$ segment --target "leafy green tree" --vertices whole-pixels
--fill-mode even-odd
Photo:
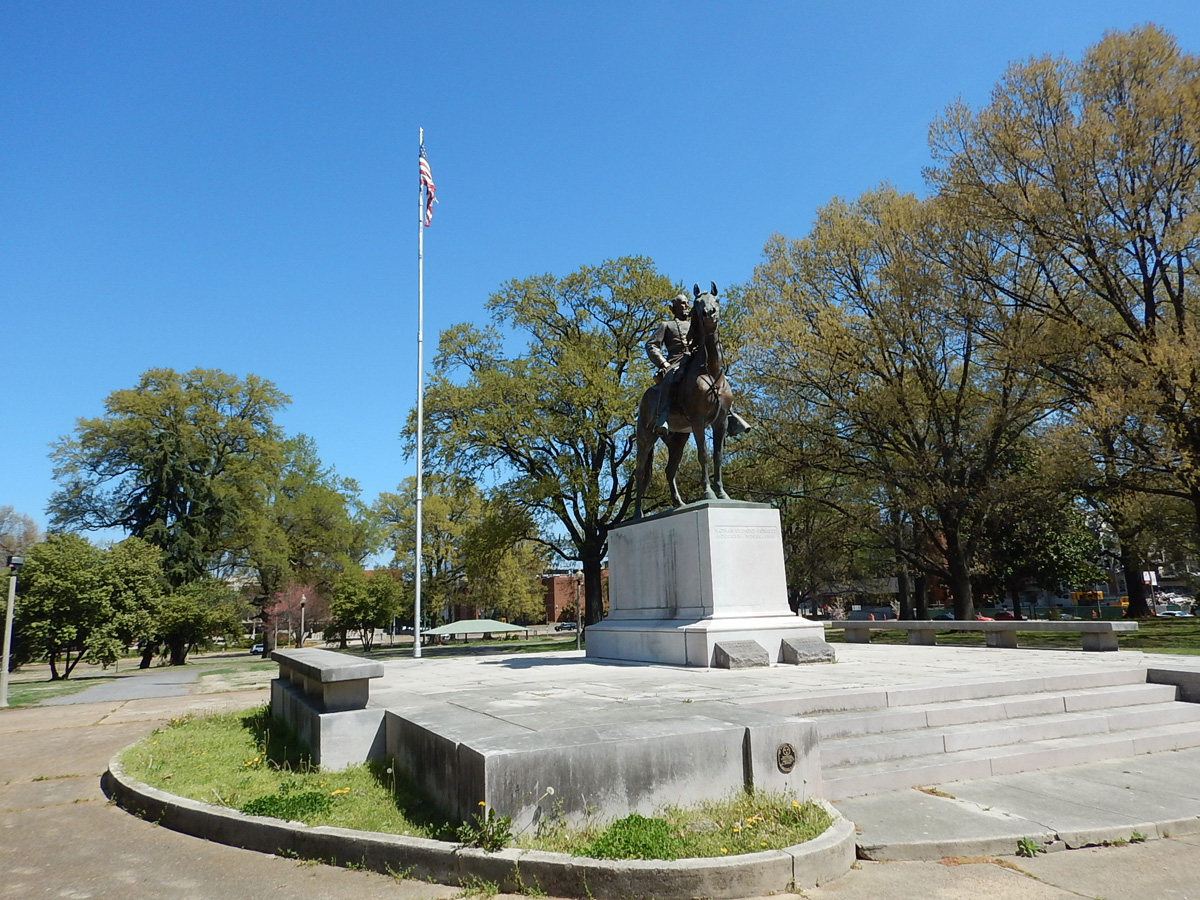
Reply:
[[[479,522],[486,504],[475,482],[462,476],[430,473],[423,480],[422,537],[422,600],[425,611],[447,610],[458,600],[467,571],[465,546],[469,533]],[[384,544],[393,551],[392,566],[403,573],[407,611],[411,611],[410,599],[414,590],[416,479],[410,477],[403,481],[396,492],[383,492],[372,507],[384,533]]]
[[[794,472],[813,470],[843,483],[872,488],[852,492],[851,498],[869,497],[878,511],[872,520],[858,519],[906,556],[912,566],[949,584],[959,618],[974,617],[971,573],[987,521],[1008,494],[1010,477],[1019,467],[1021,442],[1056,406],[1047,382],[989,333],[1023,328],[998,293],[961,277],[946,251],[951,246],[986,253],[988,240],[939,205],[884,188],[867,194],[851,205],[837,200],[820,210],[813,231],[801,241],[773,237],[746,293],[752,313],[745,360],[753,376],[755,413],[765,425],[756,447]],[[900,527],[914,530],[912,541],[898,541]],[[860,503],[842,508],[849,517],[862,513]]]
[[[69,534],[53,534],[44,541],[30,548],[20,575],[14,618],[14,630],[20,635],[20,643],[31,658],[45,657],[49,662],[52,680],[67,679],[88,651],[89,643],[111,618],[111,610],[103,582],[103,553],[84,538]]]
[[[108,617],[94,632],[89,642],[89,655],[93,662],[107,665],[116,661],[132,643],[139,642],[149,645],[156,642],[164,602],[168,589],[161,564],[161,552],[140,539],[130,537],[104,551],[100,576],[101,585],[108,608]]]
[[[630,513],[634,418],[639,395],[652,382],[642,346],[666,312],[665,300],[678,290],[644,257],[626,257],[583,268],[562,278],[546,275],[508,282],[486,302],[494,324],[485,330],[464,324],[443,331],[426,397],[428,447],[442,471],[498,478],[497,491],[522,508],[547,532],[544,538],[561,558],[579,561],[585,573],[587,623],[602,618],[601,568],[607,549],[608,529]],[[513,338],[523,335],[529,340],[524,353],[509,353]]]
[[[1010,67],[986,107],[974,112],[961,103],[951,106],[931,131],[937,164],[929,174],[942,199],[989,229],[998,244],[996,255],[964,260],[964,275],[1007,295],[1013,308],[1035,313],[1052,341],[1042,341],[1040,363],[1071,393],[1082,412],[1118,422],[1130,405],[1147,410],[1159,423],[1165,462],[1200,521],[1200,337],[1194,280],[1200,256],[1200,58],[1182,52],[1173,38],[1153,24],[1107,35],[1078,60],[1040,58]],[[1038,271],[1038,279],[1017,279],[992,264],[1000,257],[1025,260]]]
[[[264,486],[264,503],[246,514],[240,533],[242,545],[230,554],[241,561],[240,567],[252,573],[258,587],[256,603],[261,607],[276,605],[293,585],[312,589],[315,597],[328,588],[333,577],[348,565],[360,564],[379,544],[379,534],[373,512],[360,502],[357,482],[341,477],[320,461],[314,442],[304,434],[282,441],[283,463],[274,482]],[[268,629],[263,653],[268,654],[273,646],[274,629]]]
[[[134,388],[115,391],[106,398],[104,416],[78,420],[74,435],[57,441],[52,452],[55,477],[63,487],[52,496],[49,506],[54,527],[90,529],[120,528],[162,550],[165,574],[174,587],[205,577],[240,540],[247,516],[263,507],[263,485],[274,483],[282,463],[281,434],[273,416],[290,401],[269,382],[249,374],[244,380],[218,370],[196,369],[182,375],[170,369],[153,369],[143,374]]]
[[[369,574],[357,567],[351,567],[341,573],[333,580],[329,602],[330,611],[340,629],[358,631],[364,652],[371,652],[375,630],[390,624],[397,613],[401,595],[400,582],[388,570],[379,570]]]
[[[241,617],[235,593],[226,583],[213,577],[192,581],[174,590],[164,598],[158,617],[158,631],[169,654],[170,665],[185,665],[187,655],[196,645],[205,641],[213,635],[232,633],[240,630]]]
[[[525,623],[543,622],[545,618],[544,590],[539,577],[546,567],[545,550],[532,542],[524,541],[509,547],[502,553],[490,558],[485,565],[468,568],[469,588],[468,601],[481,611],[483,618],[493,618]]]

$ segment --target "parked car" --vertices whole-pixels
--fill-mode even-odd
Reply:
[[[261,655],[264,651],[264,643],[255,643],[251,648],[249,652],[255,655]]]
[[[983,614],[976,614],[974,618],[977,621],[996,621],[996,619],[992,617],[981,615]]]
[[[955,618],[954,613],[943,613],[933,617],[933,620],[954,620]]]
[[[555,625],[555,632],[572,631],[577,631],[577,622],[560,622]]]
[[[1156,613],[1157,617],[1191,617],[1189,614],[1175,610],[1167,610]]]
[[[1004,610],[1005,611],[1000,611],[995,614],[994,619],[998,621],[1003,620],[1025,620],[1028,618],[1023,615],[1018,616],[1011,612]]]

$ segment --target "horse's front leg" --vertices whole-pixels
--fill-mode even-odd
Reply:
[[[706,499],[718,499],[710,484],[708,464],[708,452],[705,434],[705,425],[703,419],[697,420],[692,421],[692,431],[695,438],[699,466],[701,474],[701,480],[703,495]]]
[[[717,498],[724,500],[731,499],[723,487],[722,467],[723,463],[723,451],[726,434],[726,415],[720,415],[713,428],[713,485]]]
[[[665,474],[673,506],[677,508],[683,506],[684,502],[678,489],[676,477],[687,441],[687,432],[672,432],[665,440],[668,450],[668,460],[665,470]]]

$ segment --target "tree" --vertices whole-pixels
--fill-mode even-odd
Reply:
[[[304,434],[282,441],[283,462],[275,480],[264,486],[264,503],[248,511],[240,530],[241,545],[230,554],[241,562],[239,567],[252,573],[258,587],[257,605],[266,608],[297,586],[308,587],[316,596],[328,589],[333,577],[348,565],[359,565],[380,542],[373,512],[360,504],[358,483],[341,477],[320,461],[314,442]],[[267,628],[264,655],[274,647],[274,628]]]
[[[168,589],[162,568],[160,551],[140,539],[130,537],[104,551],[100,575],[101,586],[108,609],[106,618],[94,632],[89,643],[89,656],[95,662],[105,665],[115,662],[132,643],[141,642],[145,646],[156,646],[163,606]],[[143,669],[150,664],[146,660]]]
[[[795,242],[773,237],[746,293],[753,312],[745,357],[754,377],[754,411],[765,424],[756,447],[796,472],[812,470],[857,487],[851,497],[869,497],[877,512],[866,524],[919,570],[943,579],[950,587],[959,618],[974,617],[971,572],[987,520],[1011,490],[1010,475],[1019,470],[1022,441],[1056,406],[1047,381],[989,334],[1025,330],[1029,325],[1005,307],[1003,295],[961,276],[953,252],[989,253],[989,238],[939,204],[881,188],[850,204],[834,200],[820,211],[810,236]],[[897,540],[904,529],[913,531],[912,541]],[[857,503],[843,511],[852,516],[862,509]]]
[[[112,618],[102,579],[103,553],[85,539],[75,535],[51,535],[30,549],[20,574],[18,600],[15,606],[14,627],[31,658],[46,657],[51,667],[51,680],[67,679],[88,650],[90,639]],[[60,659],[64,668],[59,671]]]
[[[541,537],[562,559],[579,560],[585,573],[587,623],[602,618],[601,568],[607,549],[608,529],[630,511],[634,418],[639,394],[651,384],[642,346],[667,309],[654,298],[668,298],[678,291],[645,257],[627,257],[587,266],[562,278],[546,275],[508,282],[486,302],[494,323],[487,330],[459,324],[443,332],[426,396],[427,432],[431,452],[443,471],[498,478],[497,492],[526,510],[539,524],[554,527]],[[509,354],[501,328],[529,337],[524,354]]]
[[[10,555],[24,555],[37,543],[43,539],[34,520],[25,514],[16,512],[11,505],[0,506],[0,556],[6,557]]]
[[[401,590],[398,580],[387,569],[368,574],[359,568],[353,567],[339,574],[333,581],[329,603],[330,610],[339,627],[347,631],[353,630],[358,631],[364,652],[371,652],[375,630],[390,624],[397,613]]]
[[[1146,408],[1156,420],[1178,486],[1200,522],[1200,336],[1196,320],[1200,295],[1192,283],[1200,256],[1200,58],[1182,53],[1173,39],[1154,25],[1109,34],[1076,61],[1042,58],[1012,66],[994,91],[991,103],[976,113],[957,103],[931,129],[936,164],[929,176],[943,199],[987,226],[1009,257],[1027,260],[1041,277],[1018,282],[986,265],[974,265],[969,276],[1008,297],[1012,305],[1037,314],[1055,338],[1039,359],[1083,409],[1117,421],[1128,404]]]
[[[447,611],[458,598],[467,570],[464,546],[468,533],[480,520],[486,502],[474,481],[461,476],[430,473],[423,482],[421,575],[423,605],[426,610],[442,609]],[[374,504],[374,510],[384,534],[384,543],[394,551],[391,565],[402,573],[407,595],[413,594],[416,523],[416,478],[406,478],[395,493],[383,492]]]
[[[163,644],[168,649],[170,665],[184,665],[188,654],[196,645],[219,633],[231,633],[240,629],[241,618],[234,593],[226,583],[213,578],[195,580],[177,588],[165,597],[159,614],[158,625]]]
[[[92,529],[120,528],[162,550],[165,572],[170,585],[177,586],[208,576],[231,547],[240,545],[247,515],[263,506],[263,485],[274,484],[282,463],[281,434],[272,417],[290,400],[269,382],[249,374],[244,380],[217,370],[196,369],[181,375],[170,369],[152,369],[143,374],[135,388],[115,391],[106,398],[103,417],[78,420],[74,436],[61,439],[53,447],[54,475],[62,486],[49,503],[53,527]]]
[[[540,622],[545,620],[544,589],[538,576],[546,569],[545,550],[530,541],[523,541],[507,548],[504,552],[492,557],[479,557],[477,564],[468,567],[469,589],[467,601],[481,611],[484,618],[504,619],[524,623]]]

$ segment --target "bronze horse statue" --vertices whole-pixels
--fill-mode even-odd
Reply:
[[[668,435],[663,439],[669,449],[665,472],[673,505],[677,507],[684,505],[676,483],[676,476],[689,436],[695,437],[705,499],[730,499],[722,485],[722,466],[724,445],[732,402],[732,391],[724,373],[719,330],[719,308],[716,285],[712,282],[710,292],[703,293],[695,286],[688,334],[693,349],[682,373],[668,411]],[[654,429],[656,405],[655,391],[668,388],[663,384],[646,390],[639,403],[636,431],[637,452],[635,472],[636,488],[634,518],[640,518],[643,497],[651,476],[655,447],[659,438]],[[712,429],[712,478],[710,483],[705,430]]]

